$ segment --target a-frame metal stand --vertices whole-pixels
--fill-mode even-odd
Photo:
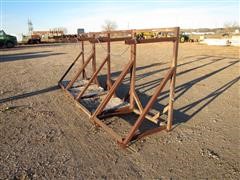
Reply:
[[[81,39],[82,41],[89,40],[92,44],[92,54],[88,57],[86,61],[82,60],[82,65],[79,69],[76,74],[70,82],[64,83],[63,79],[74,64],[81,55],[84,55],[84,48],[82,45],[82,51],[64,75],[59,82],[60,87],[66,91],[75,100],[82,110],[88,114],[93,123],[105,129],[122,147],[126,147],[131,140],[141,138],[145,136],[165,129],[168,131],[172,128],[174,94],[176,74],[178,49],[179,29],[178,27],[174,28],[148,29],[125,31],[116,31],[108,32],[92,33],[90,38]],[[135,90],[136,68],[136,56],[137,44],[150,43],[156,43],[158,42],[173,42],[174,45],[173,50],[173,56],[171,65],[168,71],[154,92],[154,93],[144,108]],[[129,61],[120,74],[113,84],[111,78],[110,52],[111,54],[110,46],[112,41],[122,41],[125,40],[125,44],[131,46],[131,56]],[[120,136],[104,123],[101,119],[111,116],[122,114],[133,113],[140,115],[124,138]],[[163,110],[168,113],[167,125],[159,126],[160,113],[150,115],[150,110],[168,81],[170,82],[169,104]],[[128,95],[129,102],[116,97],[115,93],[125,77],[130,72],[130,89]],[[97,69],[96,67],[95,42],[107,42],[107,56],[101,63]],[[74,85],[82,72],[83,78],[87,78],[84,74],[86,66],[92,59],[92,66],[93,72],[91,78],[81,85],[75,86]],[[137,33],[142,32],[154,32],[169,33],[169,37],[157,37],[150,39],[137,39]],[[107,87],[104,91],[99,85],[97,77],[105,64],[107,64],[107,78],[106,83]],[[158,125],[158,128],[151,129],[139,134],[138,130],[144,120],[149,120]],[[111,35],[118,33],[131,33],[131,37],[128,36],[119,38],[112,38]],[[96,105],[91,100],[86,103],[86,99],[93,98],[94,96],[102,100]],[[103,91],[92,92],[87,92],[91,87],[99,88]],[[85,104],[94,104],[92,110],[87,109]],[[107,37],[96,38],[95,36],[101,34],[107,34]]]

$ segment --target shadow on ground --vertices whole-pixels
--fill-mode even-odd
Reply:
[[[175,91],[175,101],[186,94],[194,85],[211,77],[239,63],[239,59],[235,58],[224,57],[212,56],[205,56],[200,56],[186,57],[186,59],[195,59],[179,64],[178,67],[184,66],[196,62],[202,61],[201,64],[184,70],[177,73],[177,78],[182,75],[196,70],[210,66],[214,66],[216,62],[224,60],[226,65],[220,68],[216,69],[196,78],[176,86]],[[204,108],[212,102],[219,96],[233,85],[239,81],[240,76],[238,76],[226,83],[219,87],[214,91],[197,100],[193,101],[186,105],[177,109],[174,109],[174,118],[173,123],[175,127],[180,124],[188,121],[191,119]],[[161,82],[162,78],[161,78],[150,81],[147,81],[143,83],[136,85],[136,90],[139,97],[142,103],[143,107],[145,107],[151,97],[150,95],[147,95],[147,92],[156,88]],[[138,81],[163,71],[166,71],[170,68],[164,68],[157,70],[151,71],[151,67],[162,64],[157,63],[151,65],[139,67],[138,66],[137,71],[141,70],[146,69],[147,73],[138,74],[136,77],[136,81]],[[162,111],[166,105],[161,104],[161,101],[169,97],[169,90],[162,92],[159,97],[157,102],[154,105],[153,109]],[[129,87],[129,77],[124,79],[123,83],[117,91],[117,95],[122,98],[128,93]],[[142,132],[157,126],[149,121],[145,121],[139,130]],[[138,116],[123,115],[121,117],[132,125],[136,122]],[[117,77],[121,72],[121,71],[113,73],[113,76]],[[101,79],[106,80],[106,76],[102,76]],[[192,112],[193,108],[195,110]]]
[[[0,51],[8,51],[10,52],[14,50],[14,51],[19,50],[27,49],[32,48],[47,47],[53,47],[57,46],[55,47],[63,46],[67,44],[77,44],[75,43],[44,43],[40,44],[27,44],[29,45],[22,44],[15,46],[17,47],[11,48],[0,48]]]
[[[38,51],[36,52],[29,52],[23,53],[7,54],[2,54],[0,57],[0,63],[7,62],[15,61],[20,60],[24,60],[40,58],[52,56],[61,55],[66,53],[53,53],[50,51]]]
[[[0,104],[3,103],[10,102],[8,101],[13,101],[26,98],[29,97],[38,95],[49,92],[54,91],[60,88],[59,87],[58,85],[57,85],[56,85],[42,89],[26,93],[18,95],[13,96],[6,98],[0,99]]]

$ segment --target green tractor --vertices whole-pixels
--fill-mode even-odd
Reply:
[[[189,35],[185,34],[186,33],[181,33],[180,36],[180,40],[179,38],[180,43],[188,42],[190,39]]]
[[[9,35],[7,34],[2,30],[0,30],[0,47],[3,47],[12,48],[17,45],[17,38],[14,36]]]

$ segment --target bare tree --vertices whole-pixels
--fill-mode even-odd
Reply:
[[[117,26],[116,22],[109,20],[105,20],[105,22],[103,26],[102,27],[103,30],[106,31],[112,31],[116,29],[117,27]]]

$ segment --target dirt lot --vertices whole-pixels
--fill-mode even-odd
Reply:
[[[58,88],[57,82],[79,51],[79,47],[75,44],[55,45],[41,45],[30,47],[23,47],[1,51],[0,68],[0,167],[0,179],[208,179],[240,179],[240,163],[239,104],[240,100],[239,87],[239,47],[222,47],[192,44],[180,44],[178,64],[178,71],[176,87],[176,101],[174,107],[174,129],[170,132],[160,132],[132,144],[129,149],[123,150],[101,129],[94,129],[87,116],[76,107],[74,103],[64,95],[63,91]],[[151,45],[139,45],[137,63],[137,91],[144,105],[166,71],[171,55],[171,44],[153,44]],[[112,56],[112,64],[115,76],[119,73],[128,59],[127,53],[122,56]],[[124,51],[126,45],[115,44],[112,52],[116,54]],[[155,106],[161,108],[166,102],[166,89]],[[101,46],[97,46],[97,59],[103,58],[105,53]]]

